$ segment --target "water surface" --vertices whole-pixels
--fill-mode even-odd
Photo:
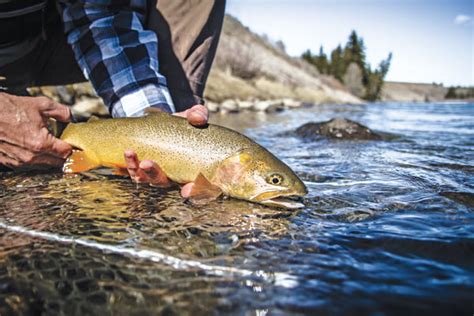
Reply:
[[[232,199],[223,199],[204,206],[194,206],[180,199],[178,188],[161,189],[135,185],[126,179],[99,173],[69,176],[56,173],[0,174],[0,314],[137,314],[243,314],[252,315],[295,314],[399,314],[403,312],[439,314],[455,313],[472,315],[474,308],[474,104],[372,104],[368,105],[322,106],[273,114],[241,114],[215,115],[213,121],[240,130],[268,148],[292,167],[309,188],[305,209],[295,212],[282,211]],[[396,137],[386,141],[333,141],[322,138],[310,141],[280,134],[310,121],[323,121],[334,117],[345,117]]]

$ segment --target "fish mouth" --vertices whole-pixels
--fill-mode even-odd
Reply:
[[[293,196],[287,196],[283,197],[280,197],[262,201],[260,203],[265,205],[268,206],[278,207],[288,209],[298,209],[303,208],[306,206],[302,203],[294,200],[296,199],[296,198],[301,201],[303,197]]]
[[[268,206],[283,208],[288,209],[298,209],[306,207],[303,203],[303,197],[301,194],[293,192],[265,192],[256,197],[255,201],[261,204]]]

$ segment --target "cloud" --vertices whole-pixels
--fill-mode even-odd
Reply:
[[[460,14],[459,14],[455,17],[454,22],[454,24],[459,25],[467,25],[471,23],[472,21],[472,17],[468,15]]]

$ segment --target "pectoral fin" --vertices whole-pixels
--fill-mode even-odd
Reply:
[[[63,172],[68,173],[78,173],[90,170],[99,167],[100,163],[90,157],[83,151],[77,150],[72,153],[68,158],[65,163],[63,167]]]
[[[200,173],[197,177],[191,190],[189,197],[191,201],[196,204],[204,204],[210,201],[217,199],[222,193],[221,189],[219,187],[214,185],[207,180],[205,176]]]

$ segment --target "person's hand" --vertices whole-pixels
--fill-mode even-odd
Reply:
[[[131,149],[126,151],[124,155],[128,173],[133,181],[140,183],[148,183],[152,185],[165,187],[170,185],[170,182],[166,175],[155,162],[148,160],[139,161],[138,157],[134,151]],[[174,115],[186,118],[191,125],[196,126],[203,126],[207,125],[209,113],[206,107],[202,105],[196,105],[187,110],[174,114]],[[194,183],[188,183],[181,188],[181,195],[184,197],[189,197],[193,184]]]
[[[59,121],[64,122],[70,121],[71,113],[69,108],[46,97],[23,97],[15,96],[4,93],[0,93],[0,164],[15,169],[21,168],[56,167],[62,166],[65,160],[72,151],[72,147],[64,141],[56,138],[48,131],[47,124],[48,118],[54,118]]]

